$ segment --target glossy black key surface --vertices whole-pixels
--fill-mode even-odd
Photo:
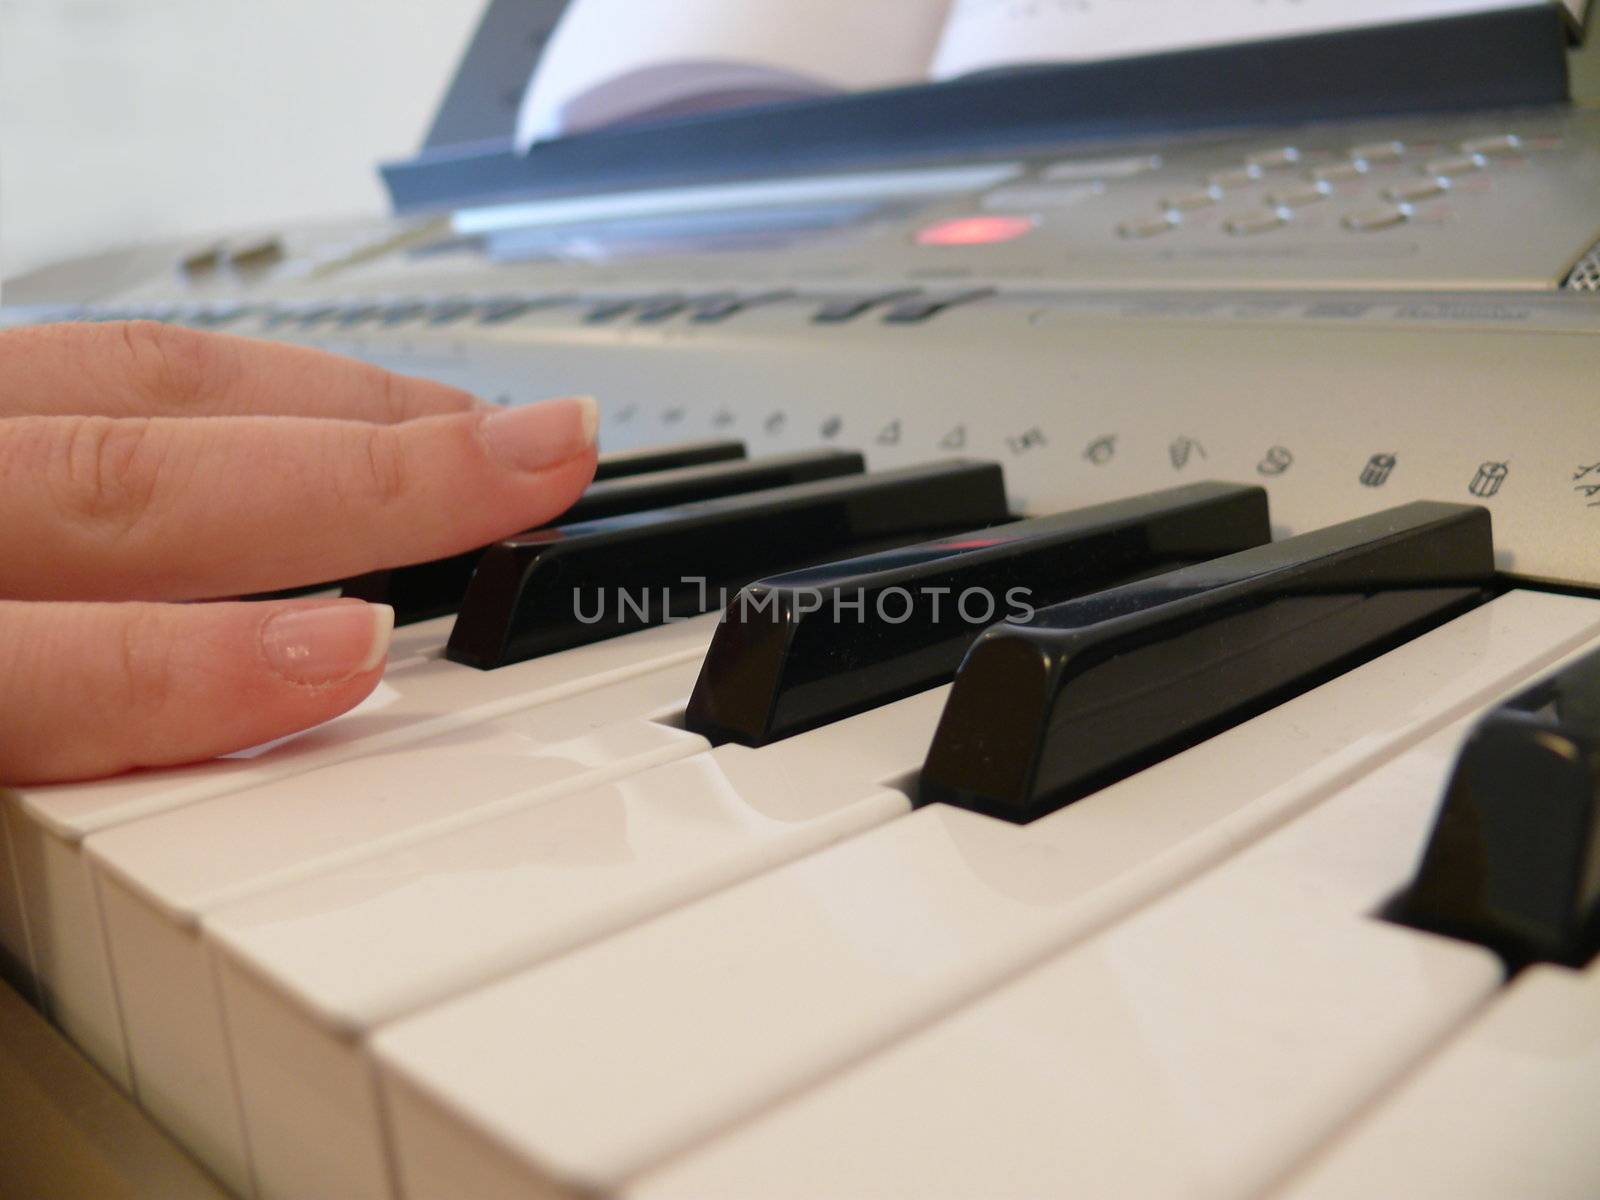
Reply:
[[[913,288],[833,300],[825,303],[816,311],[812,318],[813,322],[827,324],[844,323],[855,319],[877,306],[908,299],[919,294],[919,290]]]
[[[748,453],[745,444],[737,440],[710,440],[706,441],[676,443],[602,454],[597,464],[594,481],[599,482],[617,478],[718,462],[746,459]]]
[[[1591,653],[1493,710],[1480,722],[1462,748],[1415,878],[1386,909],[1386,916],[1405,924],[1484,945],[1500,954],[1513,969],[1536,960],[1583,967],[1600,952],[1600,653]]]
[[[760,745],[948,681],[975,636],[997,619],[1267,543],[1271,539],[1266,492],[1258,487],[1202,483],[1083,509],[1014,523],[779,576],[751,584],[729,606],[715,635],[687,709],[687,728],[714,738]]]
[[[1041,610],[1029,622],[999,624],[978,637],[959,670],[922,772],[919,800],[948,802],[1014,821],[1029,821],[1317,684],[1482,601],[1495,571],[1489,513],[1478,507],[1418,502]]]
[[[734,459],[660,470],[652,470],[649,450],[623,456],[619,469],[632,472],[595,483],[557,520],[570,524],[863,472],[866,464],[859,453],[836,450],[818,450],[752,460]],[[392,605],[397,624],[409,624],[457,610],[485,547],[441,559],[369,573],[345,582],[344,596]],[[660,448],[660,461],[672,461],[671,456],[710,451],[730,443],[702,443],[686,446]]]
[[[956,460],[870,475],[827,480],[530,533],[495,545],[480,560],[450,638],[446,655],[456,661],[486,669],[722,607],[729,593],[757,578],[838,557],[859,555],[1009,519],[1001,470],[997,464]]]

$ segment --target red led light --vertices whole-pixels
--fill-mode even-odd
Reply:
[[[940,221],[920,229],[915,236],[916,244],[928,246],[963,246],[995,244],[1014,240],[1025,235],[1035,227],[1036,221],[1032,217],[1007,215],[985,215],[954,218]]]

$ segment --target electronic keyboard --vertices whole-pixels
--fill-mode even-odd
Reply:
[[[141,250],[98,268],[98,289],[48,271],[8,292],[5,323],[142,318],[321,346],[462,385],[500,404],[583,390],[603,401],[601,477],[566,518],[466,554],[322,585],[395,605],[400,619],[382,685],[352,713],[269,747],[180,769],[4,792],[0,942],[7,973],[117,1085],[240,1197],[1127,1197],[1594,1196],[1600,1185],[1589,1133],[1600,1110],[1600,444],[1594,390],[1600,371],[1600,118],[1566,107],[1226,131],[873,171],[487,205],[442,219],[400,218]]]

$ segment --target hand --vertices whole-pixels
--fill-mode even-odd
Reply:
[[[0,333],[0,781],[16,784],[90,778],[134,768],[192,761],[252,746],[329,719],[358,703],[380,680],[393,611],[353,600],[175,603],[285,588],[451,554],[542,523],[566,509],[593,477],[596,412],[592,399],[565,399],[504,411],[480,404],[466,392],[312,350],[139,322],[38,327]]]

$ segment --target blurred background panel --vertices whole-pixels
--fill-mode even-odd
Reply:
[[[383,211],[385,201],[373,168],[377,159],[411,153],[418,145],[482,9],[484,0],[0,0],[0,279],[60,259],[136,242],[278,221]]]

